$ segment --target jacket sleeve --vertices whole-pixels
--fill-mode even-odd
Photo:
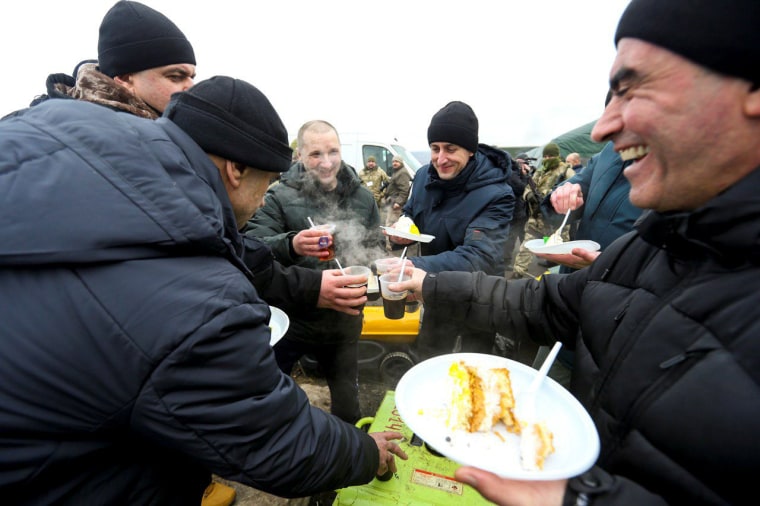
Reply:
[[[270,248],[259,239],[251,236],[243,236],[245,247],[244,260],[247,266],[252,272],[254,277],[253,282],[260,296],[268,303],[282,309],[287,313],[298,311],[305,306],[314,307],[317,303],[321,287],[322,271],[295,266],[285,267],[274,259]]]
[[[269,343],[266,305],[253,295],[249,282],[237,272],[231,272],[225,281],[218,272],[213,279],[214,283],[197,305],[202,315],[189,314],[185,320],[198,318],[202,323],[157,362],[140,392],[131,413],[133,429],[145,437],[195,460],[215,474],[282,497],[304,497],[314,493],[368,482],[375,476],[379,462],[378,451],[373,439],[362,431],[310,405],[305,394],[290,377],[279,370]]]
[[[663,498],[652,493],[629,479],[616,475],[611,475],[599,467],[595,466],[581,475],[569,480],[563,500],[563,506],[574,506],[578,504],[592,504],[596,506],[664,506],[668,504]]]
[[[577,308],[567,302],[576,299],[573,294],[585,284],[585,274],[579,271],[570,275],[543,276],[539,282],[531,278],[507,281],[503,276],[489,276],[482,272],[444,272],[427,274],[423,284],[423,296],[425,303],[435,306],[436,311],[447,314],[453,319],[466,322],[474,330],[495,331],[521,339],[530,339],[540,345],[552,345],[559,336],[565,345],[574,349],[574,340],[578,329]]]

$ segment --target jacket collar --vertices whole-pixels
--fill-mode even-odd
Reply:
[[[738,264],[746,262],[760,265],[760,202],[757,198],[756,189],[760,184],[760,166],[750,174],[709,201],[702,207],[690,212],[666,213],[646,212],[636,224],[636,228],[646,241],[656,246],[666,248],[676,255],[689,258],[698,255],[717,256],[723,263]]]

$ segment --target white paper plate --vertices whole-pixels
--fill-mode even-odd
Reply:
[[[271,316],[269,324],[271,331],[270,346],[274,346],[285,334],[289,326],[289,318],[285,312],[278,308],[270,305]]]
[[[496,433],[470,433],[463,430],[452,430],[446,426],[446,415],[450,400],[450,389],[441,387],[449,382],[448,373],[451,364],[461,360],[470,365],[495,368],[504,367],[509,369],[513,392],[516,399],[516,417],[521,418],[519,409],[521,395],[538,371],[526,365],[499,356],[473,353],[458,353],[438,356],[419,363],[406,372],[397,384],[395,395],[396,406],[405,424],[430,446],[453,461],[487,470],[503,477],[522,480],[552,480],[573,477],[589,469],[596,462],[600,447],[597,431],[589,415],[578,401],[566,390],[551,378],[546,378],[538,392],[535,406],[536,420],[544,422],[553,435],[554,452],[547,457],[543,469],[535,471],[524,470],[520,464],[519,436],[508,432],[501,422],[495,426]]]
[[[394,229],[390,227],[381,226],[380,228],[384,230],[388,235],[400,237],[405,239],[427,243],[431,242],[435,237],[431,235],[423,234],[418,235]]]
[[[535,239],[526,242],[525,245],[528,250],[534,253],[547,254],[570,254],[573,248],[580,248],[592,251],[597,251],[601,248],[597,242],[588,240],[580,240],[570,241],[555,245],[545,246],[543,239]]]

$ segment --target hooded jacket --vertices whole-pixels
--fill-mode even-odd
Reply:
[[[557,338],[576,352],[571,389],[592,416],[602,443],[594,480],[585,480],[592,504],[662,504],[719,505],[756,503],[756,475],[760,465],[760,338],[760,319],[756,316],[760,300],[760,201],[757,197],[760,167],[694,212],[665,214],[646,211],[635,224],[635,229],[612,243],[591,266],[571,274],[543,276],[541,281],[529,280],[509,281],[480,274],[446,273],[428,276],[423,285],[424,302],[469,323],[549,345]]]
[[[413,181],[411,193],[402,213],[411,218],[422,233],[436,237],[429,243],[420,243],[422,256],[410,258],[415,266],[429,272],[438,272],[446,270],[481,271],[491,274],[504,274],[504,244],[507,237],[515,203],[514,192],[507,182],[511,171],[511,158],[505,152],[480,143],[476,154],[454,179],[446,181],[440,179],[434,167],[430,164],[418,170]]]
[[[277,367],[269,342],[269,310],[251,284],[251,274],[242,261],[243,245],[224,186],[210,158],[169,119],[146,120],[78,100],[50,100],[0,123],[0,322],[0,495],[10,504],[197,504],[212,473],[287,498],[370,481],[378,465],[378,451],[371,437],[310,405],[303,391]]]

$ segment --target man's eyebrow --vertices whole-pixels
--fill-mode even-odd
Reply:
[[[620,91],[619,90],[622,82],[624,81],[633,79],[637,74],[634,70],[628,67],[623,67],[616,72],[610,79],[609,83],[610,85],[610,89],[614,92]]]

